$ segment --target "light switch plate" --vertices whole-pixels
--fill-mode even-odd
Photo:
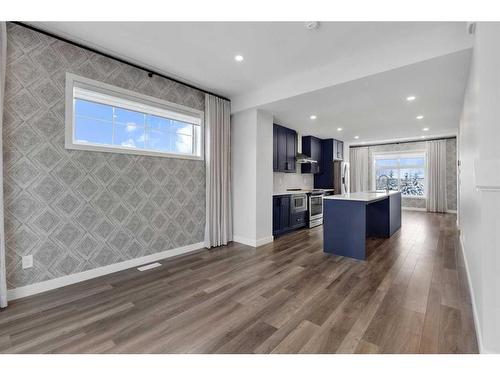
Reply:
[[[32,268],[33,266],[33,255],[22,256],[22,268],[25,269]]]

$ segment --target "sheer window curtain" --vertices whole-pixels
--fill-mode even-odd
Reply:
[[[351,192],[365,191],[369,190],[368,173],[369,175],[368,168],[369,161],[368,152],[368,147],[359,147],[355,148],[350,148],[349,162],[350,164],[350,186]]]
[[[427,198],[426,203],[428,212],[439,212],[443,213],[447,211],[447,200],[446,177],[446,140],[428,141],[427,144]]]
[[[205,100],[205,152],[206,174],[206,211],[205,244],[207,248],[225,245],[232,240],[232,202],[230,172],[230,102],[206,93]]]
[[[7,307],[6,267],[4,232],[4,213],[3,190],[3,152],[2,147],[3,113],[5,86],[6,64],[7,34],[5,22],[0,22],[0,308]]]

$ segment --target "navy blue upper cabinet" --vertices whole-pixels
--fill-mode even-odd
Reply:
[[[303,136],[302,139],[302,154],[306,155],[317,161],[317,163],[311,163],[301,164],[301,173],[313,173],[315,174],[322,173],[322,140],[313,136]]]
[[[273,171],[278,171],[278,126],[274,124],[273,125]]]
[[[287,147],[286,156],[287,161],[286,165],[285,172],[289,172],[296,173],[296,164],[297,142],[297,133],[290,129],[286,129],[286,149]]]
[[[334,187],[333,184],[334,179],[333,172],[334,161],[343,160],[343,142],[338,140],[333,139],[323,139],[321,143],[321,147],[322,156],[321,163],[322,173],[314,175],[314,187],[317,188],[330,189]]]
[[[296,169],[297,134],[294,130],[290,129],[274,124],[273,127],[273,171],[280,172],[295,173]]]

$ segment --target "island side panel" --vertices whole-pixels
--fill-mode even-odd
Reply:
[[[363,260],[365,259],[366,217],[366,202],[343,200],[324,199],[324,205],[323,222],[324,252],[341,256],[345,256]]]
[[[390,213],[390,237],[397,231],[401,228],[401,219],[402,213],[401,203],[402,199],[401,196],[401,193],[390,195],[389,199]]]
[[[389,198],[388,198],[377,201],[368,203],[366,207],[367,232],[367,236],[370,237],[386,238],[390,236],[390,209]]]

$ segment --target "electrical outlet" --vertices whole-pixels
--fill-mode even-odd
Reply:
[[[33,255],[22,256],[22,267],[23,269],[27,269],[33,267]]]

